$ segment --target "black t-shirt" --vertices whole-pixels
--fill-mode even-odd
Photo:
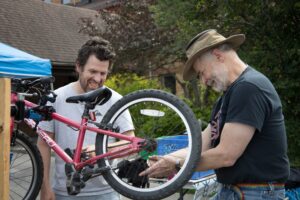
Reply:
[[[221,183],[226,184],[249,183],[276,182],[284,183],[287,179],[289,174],[289,163],[287,155],[287,143],[284,120],[280,98],[272,84],[264,75],[248,66],[240,76],[227,90],[219,99],[215,105],[211,117],[210,124],[212,128],[212,146],[214,147],[218,145],[223,127],[225,123],[239,123],[249,125],[256,129],[253,137],[243,153],[233,166],[216,169],[217,180]]]

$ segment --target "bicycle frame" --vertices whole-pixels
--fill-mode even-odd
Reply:
[[[130,154],[140,152],[141,148],[145,142],[145,139],[137,138],[139,137],[129,136],[107,130],[89,126],[87,125],[88,119],[83,117],[80,123],[69,119],[54,112],[51,115],[52,119],[59,121],[66,124],[79,130],[76,148],[73,159],[43,130],[37,126],[36,128],[36,132],[58,156],[62,158],[66,163],[70,163],[74,165],[75,169],[78,170],[89,164],[95,164],[97,160],[105,158],[116,158],[125,156]],[[87,130],[94,132],[98,134],[102,134],[110,136],[118,139],[125,140],[131,142],[131,143],[123,147],[115,148],[111,151],[104,154],[98,155],[88,159],[89,160],[81,161],[81,156],[84,138]],[[30,126],[30,127],[35,129],[36,123],[33,119],[25,118],[24,120],[26,124]],[[30,101],[24,100],[26,108],[32,108],[38,106]],[[11,103],[14,104],[18,99],[18,95],[15,93],[11,93]]]

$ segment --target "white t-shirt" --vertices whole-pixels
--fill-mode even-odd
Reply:
[[[73,82],[54,91],[57,95],[55,103],[52,104],[55,109],[57,113],[70,119],[80,123],[82,114],[84,110],[84,105],[73,103],[66,103],[65,101],[67,97],[78,95],[74,88]],[[55,140],[58,145],[63,149],[70,148],[71,150],[75,149],[77,143],[78,131],[76,131],[64,124],[53,119],[52,121],[39,122],[39,127],[46,131],[53,132],[55,135]],[[86,183],[86,185],[77,196],[88,196],[106,194],[104,193],[112,192],[111,188],[106,182],[102,176],[101,176],[90,179]],[[55,193],[62,195],[67,195],[66,182],[65,167],[65,163],[60,157],[55,154],[55,174],[53,180],[53,189]],[[96,113],[96,122],[100,122],[105,114],[112,105],[122,97],[120,94],[110,89],[112,91],[112,95],[110,99],[105,104],[100,106],[98,104],[93,111]],[[133,125],[131,117],[128,111],[117,123],[120,129],[121,133],[126,131],[133,130]],[[90,145],[95,145],[96,133],[86,131],[83,147]]]

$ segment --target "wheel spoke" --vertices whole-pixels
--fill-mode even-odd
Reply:
[[[15,144],[14,146],[11,146],[11,150],[10,173],[10,199],[17,199],[15,200],[24,199],[35,199],[38,194],[39,190],[41,186],[43,175],[43,171],[42,173],[43,168],[42,164],[41,157],[36,146],[30,141],[28,137],[22,134],[17,134]]]

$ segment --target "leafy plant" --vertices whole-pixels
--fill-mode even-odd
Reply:
[[[161,85],[157,79],[150,79],[144,76],[140,76],[134,73],[119,73],[111,75],[107,80],[106,79],[105,85],[115,90],[121,94],[121,95],[125,95],[138,90],[145,89],[162,89]]]

